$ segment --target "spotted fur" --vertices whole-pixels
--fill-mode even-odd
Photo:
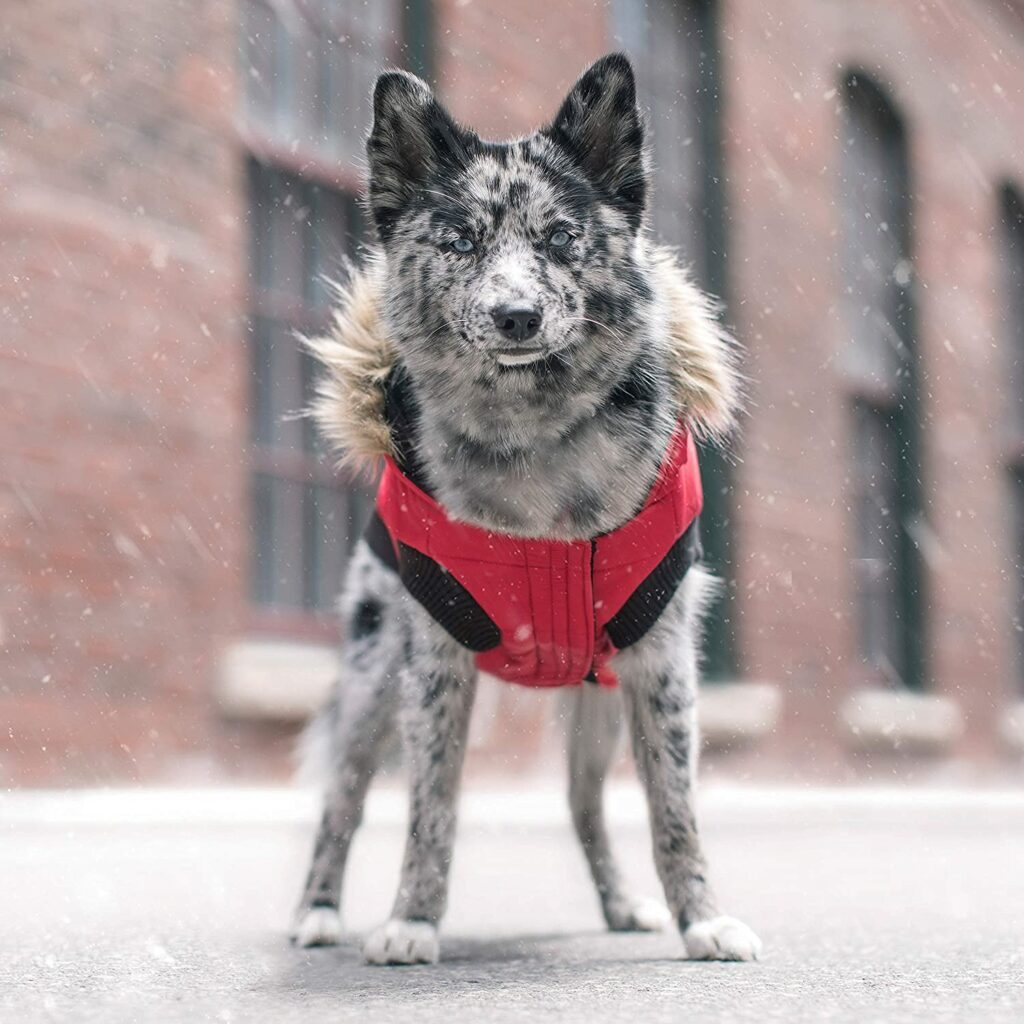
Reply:
[[[621,525],[642,506],[680,417],[697,431],[720,432],[730,425],[739,392],[732,351],[706,300],[650,240],[645,221],[648,178],[633,72],[625,56],[612,55],[597,62],[577,82],[552,122],[529,137],[506,143],[486,142],[454,121],[421,80],[391,71],[377,81],[369,150],[369,209],[380,245],[368,269],[351,283],[334,335],[313,344],[327,370],[315,411],[330,438],[364,460],[388,452],[393,442],[384,423],[383,379],[398,367],[408,382],[412,403],[410,453],[436,497],[456,518],[517,536],[587,539]],[[395,723],[402,733],[412,785],[412,814],[398,897],[390,921],[368,939],[364,952],[371,963],[432,961],[446,898],[458,781],[475,682],[473,659],[408,596],[393,573],[360,542],[341,599],[348,632],[341,682],[327,718],[332,754],[331,782],[296,933],[303,944],[337,941],[341,878],[346,854],[385,735]],[[756,955],[757,939],[742,924],[717,915],[691,806],[697,744],[694,712],[703,573],[691,571],[651,633],[614,661],[622,696],[576,690],[570,767],[572,813],[610,928],[653,927],[659,914],[624,891],[601,817],[601,786],[616,743],[620,706],[624,705],[641,778],[649,797],[656,860],[669,906],[694,956],[744,960]],[[532,336],[511,335],[501,310],[527,310],[540,325]]]

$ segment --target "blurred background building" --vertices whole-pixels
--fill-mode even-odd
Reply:
[[[324,283],[365,240],[359,197],[371,83],[382,65],[402,65],[428,78],[457,116],[491,138],[524,133],[551,116],[572,80],[596,55],[620,47],[634,55],[653,129],[654,230],[679,246],[746,346],[750,409],[730,454],[706,453],[709,558],[729,584],[711,637],[703,713],[712,771],[823,778],[1018,773],[1024,731],[1024,4],[1015,0],[778,0],[407,0],[14,0],[0,10],[0,772],[4,784],[283,777],[294,732],[331,682],[340,635],[331,602],[367,504],[366,490],[335,474],[299,411],[315,371],[294,338],[324,325],[331,296]],[[537,765],[552,753],[558,700],[494,683],[481,689],[470,762],[478,771]]]

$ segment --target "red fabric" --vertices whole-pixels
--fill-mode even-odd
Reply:
[[[520,538],[497,533],[452,519],[440,505],[411,481],[388,459],[377,496],[377,508],[394,542],[402,542],[436,561],[463,585],[497,625],[502,635],[499,646],[475,656],[480,669],[509,681],[532,686],[578,685],[592,670],[600,684],[614,687],[618,683],[607,663],[616,651],[604,628],[641,583],[652,572],[701,511],[703,497],[694,441],[687,431],[680,429],[671,443],[657,479],[641,511],[621,527],[592,541],[556,541]]]

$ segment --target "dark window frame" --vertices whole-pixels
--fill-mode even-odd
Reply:
[[[721,317],[728,320],[729,290],[727,212],[721,115],[724,107],[720,21],[720,4],[715,0],[684,0],[687,10],[684,15],[694,34],[689,43],[697,49],[693,116],[698,169],[686,197],[698,199],[699,209],[693,217],[698,250],[685,253],[692,262],[698,283],[717,298],[722,307]],[[724,581],[721,598],[706,624],[704,643],[704,676],[710,682],[735,678],[739,662],[734,571],[735,547],[733,526],[732,465],[727,451],[714,444],[702,445],[700,455],[705,501],[700,527],[706,562]],[[612,5],[612,33],[620,44],[638,58],[636,45],[647,30],[646,19],[651,1]],[[642,104],[650,101],[643,81],[645,61],[637,60]],[[672,0],[658,0],[669,10],[680,12],[681,5]],[[692,240],[666,239],[675,244]],[[660,126],[656,122],[651,128],[656,134]]]
[[[861,214],[859,209],[844,219],[840,240],[845,284],[860,273],[848,261],[891,258],[891,267],[871,282],[879,287],[881,308],[869,308],[866,313],[884,318],[888,338],[864,330],[856,317],[865,315],[848,301],[844,323],[854,337],[844,354],[846,385],[850,409],[853,480],[850,496],[852,506],[863,511],[855,519],[855,550],[866,551],[863,529],[870,517],[869,500],[884,505],[883,486],[893,486],[891,536],[873,539],[876,547],[891,544],[893,564],[882,567],[891,578],[889,593],[872,588],[867,557],[856,560],[854,589],[857,606],[857,655],[868,682],[916,691],[925,689],[927,674],[925,629],[927,613],[925,568],[918,541],[924,514],[918,346],[914,299],[912,199],[909,147],[905,125],[887,91],[861,68],[848,68],[840,77],[842,145],[840,192],[847,203],[852,189],[844,176],[859,173],[852,160],[877,160],[871,169],[882,181],[879,197],[885,219],[876,229],[876,245],[854,251],[849,244],[850,227]],[[884,434],[890,465],[881,460],[869,470],[880,482],[865,484],[862,450],[871,443],[870,430]],[[888,664],[883,666],[874,649],[878,637],[870,622],[879,616],[874,602],[885,599],[891,604],[884,614]],[[858,131],[864,152],[851,159],[851,141]],[[879,188],[879,182],[863,179],[859,185]]]
[[[306,272],[310,253],[300,251],[291,288],[269,288],[257,278],[258,224],[260,213],[259,176],[280,179],[305,195],[323,194],[327,207],[336,206],[344,228],[343,257],[355,257],[354,234],[362,235],[362,222],[352,230],[363,178],[358,163],[365,124],[354,126],[345,141],[327,147],[307,133],[320,114],[307,108],[282,111],[293,99],[268,86],[262,108],[244,87],[236,133],[245,158],[250,269],[246,300],[251,367],[249,468],[248,631],[297,639],[336,642],[341,631],[333,602],[341,583],[341,574],[355,538],[354,520],[365,518],[369,499],[364,487],[335,470],[331,458],[317,447],[308,421],[290,427],[290,440],[282,444],[275,429],[261,437],[257,346],[272,357],[276,346],[289,347],[290,379],[269,382],[270,408],[280,404],[280,383],[289,391],[307,388],[313,360],[299,353],[299,334],[314,335],[329,327],[330,304],[315,292],[315,278]],[[394,28],[379,65],[403,65],[418,74],[428,75],[431,48],[428,36],[432,14],[430,0],[395,0],[387,17]],[[333,56],[346,75],[352,76],[356,61],[347,39],[362,36],[360,13],[337,10],[329,25],[321,23],[329,8],[312,0],[291,0],[289,11],[303,22],[299,30],[323,48],[328,36],[347,41]],[[315,47],[299,62],[292,42],[282,47],[282,28],[264,18],[268,45],[276,48],[266,64],[289,85],[310,74],[319,75],[320,97],[326,94],[321,50]],[[317,546],[325,535],[316,510],[333,498],[338,511],[334,518],[339,531],[349,522],[348,536],[336,540],[341,555],[327,561],[338,573],[325,602],[322,555]],[[261,515],[272,515],[289,505],[288,526],[280,528],[292,560],[288,565],[287,600],[267,600],[267,595],[275,591],[274,565],[281,556],[277,527],[270,521],[261,551],[257,535]],[[245,35],[253,9],[265,14],[274,8],[264,0],[246,0],[239,12],[243,62],[254,42]],[[291,118],[297,138],[287,139]],[[263,245],[273,244],[270,234],[264,231]],[[315,227],[299,229],[306,238]],[[278,64],[284,53],[292,63]],[[363,83],[368,96],[371,81]]]
[[[1003,366],[1009,382],[1007,406],[1004,410],[1004,465],[1011,523],[1010,575],[1014,589],[1011,599],[1010,626],[1015,638],[1014,662],[1011,667],[1014,691],[1024,697],[1024,190],[1006,181],[998,191],[998,238],[999,264],[1002,275],[999,288],[1004,327],[1002,332]]]
[[[330,291],[318,282],[353,253],[360,220],[355,198],[251,157],[248,164],[252,266],[248,294],[251,367],[250,420],[251,532],[249,591],[252,629],[334,640],[338,632],[334,605],[352,532],[350,524],[359,501],[351,482],[336,472],[328,455],[319,447],[311,422],[295,417],[308,402],[315,373],[312,357],[302,351],[298,334],[311,335],[327,330],[331,314]],[[281,224],[289,221],[286,237],[282,246]]]

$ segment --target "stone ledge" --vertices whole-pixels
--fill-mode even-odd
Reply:
[[[338,655],[334,646],[287,641],[249,640],[234,643],[223,653],[217,695],[221,709],[228,717],[280,721],[304,721],[324,703],[338,674]]]
[[[999,728],[1001,738],[1010,749],[1019,754],[1024,754],[1024,699],[1013,704],[1005,710],[1000,721]]]
[[[772,732],[778,721],[782,703],[782,694],[775,684],[751,682],[723,682],[702,684],[698,704],[698,714],[703,745],[712,750],[757,742]]]
[[[841,718],[847,730],[850,743],[860,750],[935,754],[947,752],[963,732],[963,718],[958,704],[949,697],[896,690],[862,689],[851,694],[841,707]]]
[[[339,666],[338,651],[331,646],[287,641],[251,640],[232,643],[222,658],[217,694],[220,709],[229,717],[263,721],[303,722],[323,705],[337,676]],[[777,723],[781,707],[781,693],[773,683],[729,682],[702,685],[698,706],[702,741],[706,748],[717,749],[755,742],[770,733]],[[471,746],[484,746],[488,723],[496,711],[500,683],[491,687],[483,687],[474,711]]]

